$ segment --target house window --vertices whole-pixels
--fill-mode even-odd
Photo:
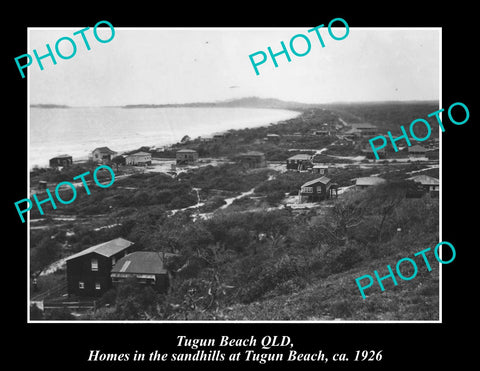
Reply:
[[[100,290],[101,288],[101,287],[100,283],[96,282],[95,284],[95,288],[96,290]]]
[[[322,188],[320,187],[317,188],[317,193],[322,193]]]
[[[302,193],[313,193],[313,187],[305,187],[303,188],[302,189]]]
[[[98,271],[98,259],[94,258],[92,258],[91,261],[91,270],[94,271]]]
[[[79,289],[84,289],[84,282],[83,281],[79,281],[78,285],[79,283]]]
[[[114,255],[112,258],[112,266],[116,264],[116,258]]]

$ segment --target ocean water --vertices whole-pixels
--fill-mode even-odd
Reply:
[[[124,109],[116,107],[49,108],[41,108],[31,107],[30,114],[29,166],[48,166],[48,160],[56,155],[69,154],[76,160],[87,159],[92,150],[98,147],[106,146],[117,152],[132,150],[144,146],[162,146],[179,142],[184,135],[194,138],[228,130],[263,126],[298,116],[299,112],[286,110],[239,108],[192,108],[188,107],[162,108],[140,108]]]

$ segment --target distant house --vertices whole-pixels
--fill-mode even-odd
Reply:
[[[357,178],[356,181],[356,189],[359,190],[368,188],[386,182],[386,180],[382,178],[374,176],[370,177],[365,177]]]
[[[421,190],[425,192],[429,192],[432,196],[437,196],[439,192],[439,180],[436,178],[430,176],[424,175],[419,175],[411,177],[407,179],[412,180],[420,185]]]
[[[99,297],[112,287],[112,284],[110,276],[111,270],[118,260],[131,251],[134,243],[122,238],[116,238],[116,239],[93,246],[71,256],[66,259],[66,269],[68,294],[84,297]]]
[[[126,159],[126,165],[140,165],[142,166],[147,165],[151,165],[152,161],[152,157],[150,153],[144,152],[137,152],[126,156],[125,161]]]
[[[237,155],[236,157],[237,161],[242,165],[247,168],[261,168],[266,167],[265,153],[254,151],[250,151],[245,153]]]
[[[312,161],[312,157],[311,155],[303,154],[297,154],[287,159],[286,164],[286,166],[288,170],[294,170],[301,171],[306,170],[312,167],[313,166]]]
[[[299,199],[300,203],[305,202],[317,202],[326,199],[330,198],[331,194],[331,190],[332,184],[331,179],[324,176],[305,183],[301,186],[299,193]]]
[[[280,140],[281,139],[280,135],[276,134],[267,134],[266,136],[266,140],[269,142],[278,143]]]
[[[150,285],[160,292],[165,292],[168,290],[170,279],[169,273],[165,266],[166,260],[177,255],[169,253],[152,252],[146,251],[138,251],[129,254],[118,260],[112,269],[110,276],[114,285],[118,284],[127,279],[134,279],[139,283],[147,285]]]
[[[312,173],[323,175],[327,175],[329,167],[326,165],[314,165],[312,168]]]
[[[425,147],[418,145],[414,145],[410,147],[408,147],[408,150],[409,156],[416,157],[425,157],[426,155],[426,151],[427,151]]]
[[[116,152],[111,150],[107,147],[98,147],[92,151],[92,159],[94,162],[103,163],[111,161],[116,154]]]
[[[313,133],[313,135],[320,136],[330,136],[331,134],[332,133],[328,130],[314,130]]]
[[[64,155],[60,155],[52,158],[49,160],[49,166],[52,167],[64,167],[72,165],[73,162],[72,157],[72,156],[65,154]]]
[[[198,160],[198,152],[194,150],[190,149],[183,149],[176,152],[176,164],[179,165],[195,165]]]
[[[350,127],[355,130],[358,131],[361,137],[367,137],[372,136],[376,134],[378,130],[377,127],[371,124],[367,123],[358,123],[356,124],[349,124]]]
[[[362,153],[369,159],[373,159],[375,160],[377,159],[375,155],[371,146],[369,145],[362,149]],[[385,159],[386,157],[386,151],[384,146],[383,148],[377,149],[376,152],[380,160],[381,159]]]

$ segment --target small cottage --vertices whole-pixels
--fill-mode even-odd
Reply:
[[[355,124],[349,124],[350,127],[357,132],[358,132],[361,137],[367,137],[374,136],[377,132],[378,131],[377,127],[371,124],[367,123],[357,123]]]
[[[116,153],[116,152],[111,150],[107,147],[98,147],[92,151],[92,159],[94,162],[101,163],[106,163],[110,161],[115,157]]]
[[[64,167],[72,165],[73,162],[72,157],[72,156],[65,154],[64,155],[60,155],[52,158],[49,160],[49,166],[52,167]]]
[[[408,150],[409,156],[416,157],[425,157],[426,155],[426,151],[427,151],[425,147],[418,145],[414,145],[410,147],[408,147]]]
[[[331,189],[332,184],[331,179],[324,176],[323,177],[312,180],[303,184],[299,192],[299,202],[317,202],[326,199],[330,198],[331,194]]]
[[[312,173],[319,174],[323,176],[327,175],[329,167],[326,165],[314,165],[312,168]]]
[[[376,160],[377,159],[374,152],[373,151],[372,147],[369,145],[362,149],[362,153],[365,155],[367,159],[372,159]],[[384,146],[383,148],[377,149],[376,152],[380,160],[381,159],[385,159],[386,157],[386,151]]]
[[[250,151],[242,154],[240,154],[236,157],[238,162],[239,163],[246,168],[253,169],[266,167],[265,153],[254,151]]]
[[[104,294],[112,285],[110,274],[112,268],[120,258],[132,251],[134,243],[122,238],[118,238],[90,247],[71,256],[66,259],[66,270],[68,294],[83,297],[98,297]]]
[[[198,152],[194,150],[190,149],[183,149],[176,152],[176,165],[194,165],[197,163],[198,159]]]
[[[134,279],[141,284],[150,285],[160,292],[167,292],[171,278],[168,271],[165,266],[166,260],[177,255],[169,253],[167,253],[144,251],[138,251],[127,255],[119,260],[114,266],[111,271],[111,278],[114,285],[122,282],[128,279]]]
[[[360,190],[364,189],[384,183],[386,180],[382,178],[374,176],[370,177],[365,177],[357,178],[355,188],[356,190]]]
[[[313,166],[312,161],[312,157],[311,155],[303,154],[298,154],[296,155],[291,157],[287,159],[286,164],[287,169],[290,170],[304,171],[312,167]]]
[[[266,135],[266,140],[269,142],[275,143],[279,143],[281,138],[280,135],[271,133]]]
[[[439,180],[436,178],[430,176],[424,175],[419,175],[408,178],[408,179],[413,181],[418,184],[421,191],[425,192],[430,193],[431,196],[438,196],[439,190]]]
[[[125,157],[125,159],[126,165],[143,166],[147,165],[151,165],[152,161],[152,156],[150,153],[144,152],[135,152],[137,153],[130,154]]]

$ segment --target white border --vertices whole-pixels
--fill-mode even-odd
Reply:
[[[27,324],[34,324],[40,323],[97,324],[158,324],[162,323],[167,324],[192,324],[196,323],[211,324],[247,324],[251,323],[258,324],[343,324],[347,323],[358,324],[379,324],[390,323],[395,324],[432,323],[439,324],[443,323],[442,264],[439,263],[439,320],[400,320],[396,321],[388,320],[382,321],[366,320],[362,321],[350,320],[311,321],[305,320],[278,321],[274,320],[242,321],[244,320],[167,320],[163,321],[117,320],[108,321],[84,320],[30,320],[30,212],[27,212]],[[428,30],[434,30],[439,31],[439,109],[443,107],[442,96],[442,27],[349,27],[353,29],[376,30],[417,30],[421,31]],[[158,30],[186,30],[196,29],[219,30],[223,29],[234,30],[249,30],[253,29],[268,30],[276,29],[280,30],[297,29],[302,27],[186,27],[115,27],[115,29],[136,30],[147,30],[151,29]],[[30,132],[30,79],[27,72],[27,185],[27,199],[30,195],[30,158],[29,154]],[[442,183],[442,134],[439,130],[439,177],[440,181],[439,202],[439,242],[442,241]],[[27,27],[27,50],[30,50],[30,30],[57,30],[78,29],[69,25],[68,27]],[[443,119],[442,114],[439,115]]]

